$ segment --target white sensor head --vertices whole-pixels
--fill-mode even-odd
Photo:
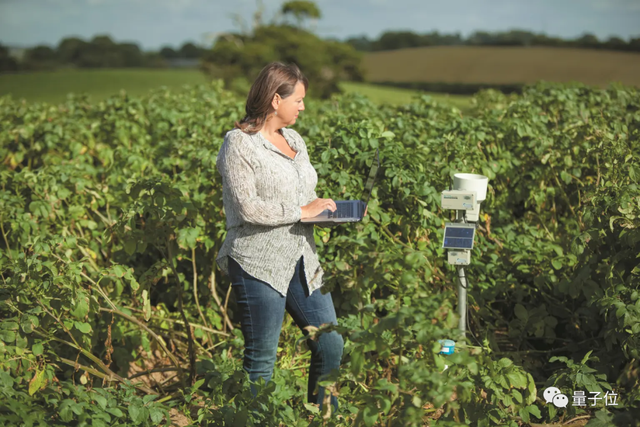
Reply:
[[[488,182],[488,178],[485,176],[477,174],[463,173],[456,173],[454,176],[453,190],[459,190],[476,191],[476,199],[479,204],[486,199],[486,195]]]
[[[486,199],[486,195],[488,183],[488,178],[484,175],[465,173],[456,173],[454,176],[453,190],[475,191],[476,195],[476,205],[473,210],[466,211],[466,217],[468,221],[475,222],[479,221],[480,204]]]

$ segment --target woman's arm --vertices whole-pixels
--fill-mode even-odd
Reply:
[[[234,132],[227,135],[227,139],[218,157],[217,167],[223,178],[223,183],[233,203],[233,207],[244,221],[252,224],[273,226],[289,224],[297,222],[301,219],[302,211],[301,206],[265,201],[257,195],[255,183],[256,178],[250,162],[250,148],[243,144],[243,136],[241,132]]]

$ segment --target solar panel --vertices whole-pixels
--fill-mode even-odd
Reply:
[[[475,225],[463,223],[456,224],[452,223],[446,223],[444,235],[443,248],[450,249],[473,249],[473,244],[475,232]]]

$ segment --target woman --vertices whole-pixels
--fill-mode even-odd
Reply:
[[[246,104],[246,116],[226,135],[217,159],[217,167],[223,181],[223,201],[226,218],[227,235],[216,260],[221,270],[230,277],[241,318],[241,328],[245,341],[244,366],[252,383],[262,376],[267,383],[272,376],[285,309],[306,335],[305,327],[337,324],[335,310],[330,293],[321,293],[323,273],[316,252],[313,225],[300,223],[301,219],[315,216],[327,209],[336,211],[336,203],[331,199],[318,198],[316,194],[317,174],[310,162],[305,142],[296,131],[286,127],[295,124],[300,111],[304,110],[304,98],[309,84],[297,66],[272,63],[262,69],[249,92]],[[322,405],[324,389],[317,386],[319,377],[339,368],[343,350],[343,338],[336,331],[321,335],[317,341],[307,340],[312,354],[308,382],[308,401]],[[332,395],[331,404],[337,409],[337,399]]]

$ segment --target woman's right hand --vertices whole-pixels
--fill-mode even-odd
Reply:
[[[318,215],[322,212],[327,209],[331,210],[333,213],[337,208],[335,202],[331,199],[316,198],[316,199],[307,205],[301,207],[302,211],[301,219],[310,218],[314,217]]]

